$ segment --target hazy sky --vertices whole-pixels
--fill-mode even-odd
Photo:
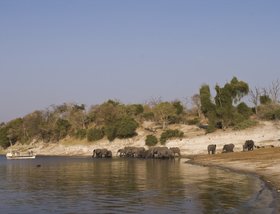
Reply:
[[[77,0],[0,0],[0,122],[23,116],[35,110],[41,110],[53,104],[68,102],[84,103],[88,106],[104,102],[109,99],[117,99],[125,103],[142,103],[153,98],[160,97],[165,100],[183,99],[197,93],[202,84],[206,83],[213,87],[217,83],[222,85],[234,76],[249,83],[253,87],[267,87],[274,79],[280,79],[280,0],[222,0],[218,1],[198,0]]]

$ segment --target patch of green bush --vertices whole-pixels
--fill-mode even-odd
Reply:
[[[10,144],[9,140],[7,136],[8,135],[8,131],[7,127],[4,127],[0,128],[0,145],[1,147],[6,148],[10,146]]]
[[[147,135],[145,141],[145,145],[150,146],[155,146],[158,142],[158,140],[156,136],[152,135]]]
[[[200,120],[200,119],[196,117],[197,118],[189,119],[187,120],[187,124],[190,125],[195,125],[199,124]]]
[[[153,120],[154,118],[154,113],[152,112],[144,112],[143,114],[143,118],[146,120]]]
[[[242,130],[247,128],[252,127],[258,124],[258,122],[253,120],[247,119],[249,120],[244,120],[241,122],[234,125],[234,129],[237,130]]]
[[[280,105],[276,104],[270,104],[266,105],[261,105],[258,110],[258,115],[261,119],[266,120],[279,120],[280,118]]]
[[[237,109],[238,113],[245,117],[245,118],[249,118],[253,113],[252,109],[247,106],[244,102],[241,102],[237,107]]]
[[[184,135],[185,134],[181,131],[177,129],[173,130],[169,129],[165,131],[161,134],[160,141],[160,142],[162,145],[165,144],[168,139],[175,138],[182,138]]]
[[[117,121],[116,126],[116,137],[121,138],[128,138],[132,137],[136,135],[136,130],[138,126],[138,123],[132,118],[126,117]]]
[[[103,129],[97,128],[92,128],[88,130],[87,133],[87,140],[90,141],[97,141],[103,138],[105,134],[104,133]]]
[[[109,141],[113,141],[116,138],[120,138],[120,139],[133,137],[133,136],[137,135],[136,130],[138,126],[138,123],[132,118],[128,117],[124,117],[105,127],[105,133]]]
[[[81,140],[86,138],[87,136],[87,130],[85,129],[79,129],[75,131],[74,136],[75,138],[80,139],[81,139]]]

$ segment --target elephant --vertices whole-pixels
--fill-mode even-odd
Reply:
[[[249,151],[253,151],[254,147],[254,141],[252,140],[246,140],[243,146],[243,151],[247,151],[245,150]]]
[[[173,147],[169,148],[172,152],[173,150],[174,156],[177,155],[178,155],[179,158],[181,156],[180,151],[181,150],[177,147]]]
[[[152,157],[155,158],[163,159],[168,158],[174,158],[174,152],[166,147],[155,147],[153,148],[152,149]]]
[[[119,157],[125,157],[125,153],[126,154],[124,149],[120,149],[117,151],[117,155],[119,155]]]
[[[234,152],[233,151],[233,150],[235,146],[234,144],[226,144],[223,146],[222,153]]]
[[[169,159],[174,158],[174,152],[172,150],[168,149],[163,149],[159,151],[158,150],[157,157],[157,158],[164,159]]]
[[[110,150],[104,149],[94,149],[93,152],[92,158],[112,158],[112,152]]]
[[[124,147],[123,149],[119,149],[117,153],[121,157],[130,157],[141,158],[145,156],[145,148],[143,147]]]
[[[208,154],[215,154],[216,150],[216,144],[210,144],[209,146],[208,144],[207,151],[208,149]]]

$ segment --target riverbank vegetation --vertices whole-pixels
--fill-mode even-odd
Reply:
[[[280,81],[274,81],[269,89],[261,89],[257,88],[251,89],[247,83],[234,77],[231,81],[222,86],[216,85],[215,90],[216,94],[212,97],[210,86],[205,84],[200,87],[199,93],[192,96],[192,106],[188,108],[180,101],[176,100],[168,102],[160,99],[154,99],[147,103],[143,104],[125,104],[115,100],[109,100],[103,103],[86,108],[85,104],[67,103],[59,105],[53,105],[44,110],[37,110],[21,118],[17,118],[6,123],[1,123],[0,128],[0,146],[6,148],[18,142],[23,143],[29,143],[35,140],[47,142],[58,142],[66,137],[70,137],[74,139],[85,139],[89,142],[94,142],[106,138],[110,141],[114,141],[116,138],[121,139],[131,138],[137,135],[138,128],[146,129],[147,133],[146,145],[154,145],[158,143],[165,144],[166,141],[173,138],[183,138],[185,133],[180,130],[174,129],[169,129],[170,124],[185,124],[196,125],[209,133],[213,132],[217,129],[243,129],[255,125],[258,120],[276,120],[280,119],[280,106],[279,102],[280,86]],[[151,121],[154,125],[151,127],[144,127],[145,121]],[[241,101],[246,97],[249,103]],[[252,108],[249,104],[253,104]]]

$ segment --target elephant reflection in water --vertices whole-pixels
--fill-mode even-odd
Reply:
[[[110,150],[104,149],[94,149],[93,152],[92,158],[112,158],[112,152]]]

